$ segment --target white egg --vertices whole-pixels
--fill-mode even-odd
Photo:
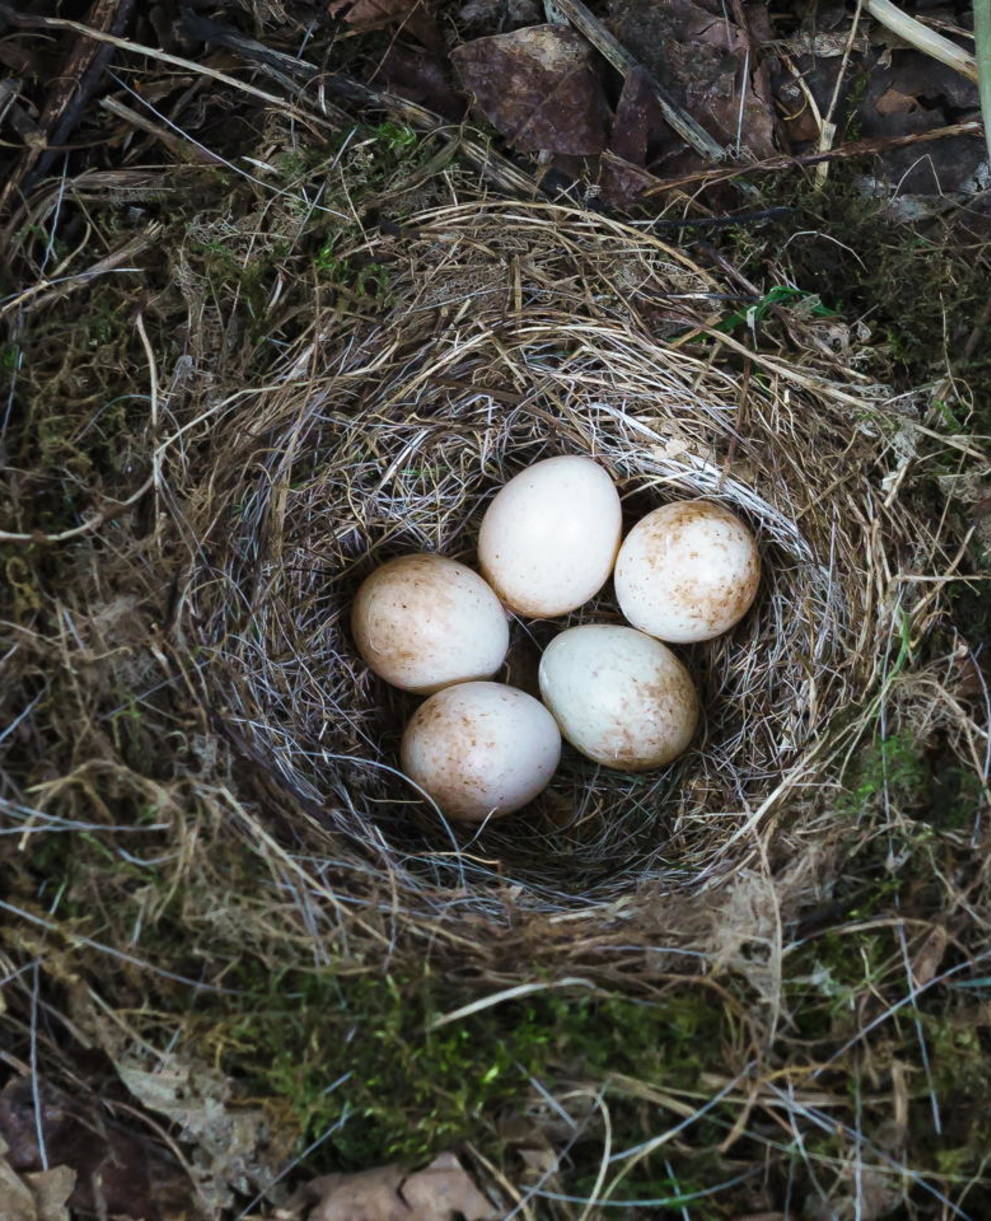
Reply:
[[[537,462],[515,476],[497,494],[486,511],[480,529],[478,552],[482,573],[509,608],[533,619],[563,615],[586,602],[600,590],[611,573],[621,537],[621,508],[618,493],[608,473],[591,459],[580,456],[560,456]]]
[[[408,724],[402,740],[401,753],[403,771],[435,800],[440,809],[452,819],[478,823],[488,817],[508,814],[527,804],[547,786],[558,764],[561,750],[561,737],[553,717],[539,701],[515,688],[492,682],[472,682],[450,687],[433,695],[422,704]]]
[[[600,764],[623,771],[643,771],[664,765],[684,751],[694,735],[699,715],[699,702],[694,683],[681,661],[662,642],[626,626],[585,625],[565,630],[552,641],[542,656],[539,677],[541,696],[555,718],[564,737],[582,753]]]
[[[760,580],[760,558],[753,535],[740,519],[721,505],[703,500],[669,503],[646,515],[629,533],[620,550],[614,576],[616,595],[622,613],[634,627],[663,640],[678,643],[705,641],[726,632],[742,618],[754,601]]]
[[[453,684],[491,676],[501,666],[509,646],[508,618],[496,595],[478,574],[454,560],[431,554],[414,554],[391,559],[371,573],[358,590],[352,609],[352,633],[359,653],[372,670],[392,685],[418,693],[431,693]]]

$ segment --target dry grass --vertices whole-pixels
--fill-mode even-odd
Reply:
[[[530,1130],[552,1146],[554,1171],[528,1176],[487,1111],[476,1166],[523,1217],[596,1218],[648,1168],[669,1193],[728,1190],[729,1210],[832,1200],[838,1216],[866,1215],[866,1182],[877,1199],[921,1201],[920,1215],[955,1216],[983,1175],[980,1125],[959,1136],[954,1108],[980,1090],[980,1006],[952,988],[987,960],[986,691],[947,609],[947,578],[967,575],[971,560],[958,511],[933,497],[934,476],[959,483],[982,470],[979,442],[945,434],[926,391],[900,397],[874,379],[876,353],[856,329],[798,308],[776,310],[760,336],[715,329],[748,299],[647,230],[561,207],[480,201],[450,174],[435,196],[471,199],[408,214],[409,197],[388,196],[402,231],[339,240],[317,270],[304,232],[329,171],[314,162],[285,190],[251,182],[166,240],[167,273],[150,271],[139,309],[129,288],[99,296],[107,270],[84,249],[66,254],[50,334],[38,314],[20,379],[5,554],[9,636],[1,847],[13,883],[2,903],[8,1068],[28,1080],[33,1065],[125,1123],[134,1101],[114,1075],[120,1065],[207,1079],[206,1062],[224,1067],[224,1104],[266,1084],[265,1115],[284,1141],[264,1166],[194,1176],[217,1217],[239,1181],[239,1204],[292,1163],[287,1143],[305,1132],[341,1160],[363,1082],[344,1078],[360,1062],[375,1079],[377,1049],[338,1042],[349,1031],[335,1004],[391,971],[416,1019],[400,1038],[433,1069],[431,1033],[464,1031],[468,1048],[508,1041],[529,1000],[625,997],[622,1015],[648,1014],[652,1065],[596,1066],[587,1039],[611,1037],[609,1008],[570,1028],[558,1009],[540,1010],[559,1045],[520,1103]],[[534,809],[476,834],[446,825],[396,772],[398,736],[413,704],[363,671],[347,636],[348,604],[361,578],[379,560],[406,550],[436,550],[469,561],[486,499],[524,464],[555,452],[589,452],[613,471],[632,519],[667,499],[705,494],[735,507],[756,529],[766,562],[756,609],[729,637],[683,652],[704,691],[705,730],[693,750],[663,775],[630,779],[572,757]],[[903,741],[975,779],[973,808],[959,824],[932,832],[886,743]],[[105,203],[114,183],[47,184],[26,215],[55,228],[60,206],[92,211],[102,250],[120,242],[101,210],[187,190],[185,168],[134,177],[135,198]],[[515,623],[509,680],[532,688],[538,650],[562,624]],[[316,1132],[288,1110],[311,1080],[343,1099],[341,1115]],[[922,1156],[908,1121],[944,1107],[946,1166]],[[257,1065],[279,1052],[283,1034],[302,1071],[277,1093]],[[24,237],[28,311],[46,271],[47,234]],[[428,1102],[401,1093],[399,1125],[431,1133]],[[359,210],[327,191],[326,214],[360,233]],[[202,1154],[202,1135],[172,1125],[168,1135]],[[863,745],[881,746],[879,773],[863,775]],[[580,617],[616,618],[609,591]],[[211,243],[225,252],[213,279],[201,269]],[[82,1045],[105,1054],[98,1070],[80,1071]],[[421,968],[439,994],[416,1010]],[[270,259],[260,285],[242,275],[261,253]],[[292,1027],[310,985],[320,1003]],[[100,337],[93,305],[113,302]],[[453,1070],[471,1079],[482,1064],[459,1060]],[[356,1025],[388,1022],[370,1006]],[[355,173],[333,161],[334,185]]]
[[[648,233],[558,207],[482,203],[440,208],[411,218],[403,238],[377,237],[338,253],[343,264],[373,264],[387,281],[389,308],[362,323],[320,308],[303,336],[276,362],[267,385],[215,409],[208,422],[210,454],[194,471],[166,459],[163,474],[196,547],[183,576],[171,646],[217,725],[239,753],[306,813],[293,832],[351,894],[378,894],[383,882],[400,909],[458,920],[471,910],[499,924],[523,912],[552,913],[643,904],[705,888],[761,861],[763,833],[775,813],[799,808],[828,840],[821,813],[829,801],[827,761],[853,747],[885,684],[887,641],[918,636],[940,611],[940,578],[953,567],[956,543],[902,502],[900,484],[919,440],[917,411],[859,373],[853,339],[834,323],[805,323],[806,351],[796,363],[754,352],[710,329],[726,311],[723,284]],[[705,729],[689,753],[662,774],[630,778],[568,754],[556,782],[523,815],[469,833],[448,825],[397,772],[397,739],[414,704],[369,675],[356,656],[346,627],[352,593],[374,565],[397,553],[429,549],[472,563],[475,536],[488,497],[524,465],[555,453],[588,453],[611,470],[631,520],[668,499],[704,495],[737,508],[759,537],[767,574],[754,613],[727,637],[683,651],[704,693]],[[532,690],[538,651],[565,622],[619,620],[609,591],[563,623],[516,622],[507,676]],[[686,337],[709,333],[711,343],[687,344]]]

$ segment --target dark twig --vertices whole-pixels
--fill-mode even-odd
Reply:
[[[53,146],[64,145],[79,121],[86,104],[97,87],[112,53],[112,48],[82,36],[78,32],[51,87],[38,123],[40,138],[30,142],[0,193],[0,213],[18,188],[29,189],[48,169],[57,153]],[[134,0],[93,0],[88,16],[91,27],[100,33],[119,35],[125,29],[134,5]],[[4,16],[19,24],[19,15],[6,12],[4,6]]]

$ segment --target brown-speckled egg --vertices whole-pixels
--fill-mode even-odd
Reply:
[[[492,682],[471,682],[447,688],[427,698],[410,720],[403,736],[401,752],[403,771],[432,797],[444,814],[455,820],[479,822],[490,816],[506,815],[526,805],[548,785],[560,759],[561,737],[553,717],[539,701],[515,688]]]
[[[709,640],[729,630],[746,614],[756,597],[761,570],[759,553],[752,533],[738,517],[718,503],[702,500],[669,503],[644,516],[632,529],[621,546],[614,574],[615,589],[621,612],[634,627],[660,639],[678,644]]]
[[[681,661],[661,641],[628,627],[608,625],[583,625],[561,632],[544,651],[539,676],[541,697],[554,716],[565,739],[586,756],[602,765],[622,771],[640,772],[665,765],[686,749],[696,730],[699,714],[699,701],[693,681]]]
[[[390,560],[372,572],[359,589],[352,608],[352,634],[360,655],[374,672],[394,686],[417,693],[430,693],[457,683],[489,677],[501,666],[509,645],[508,619],[496,595],[481,577],[463,564],[435,554],[413,554]]]

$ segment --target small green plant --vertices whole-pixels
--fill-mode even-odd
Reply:
[[[854,765],[852,778],[843,804],[850,815],[866,813],[883,798],[907,808],[918,805],[930,779],[930,771],[917,746],[907,734],[898,732],[872,743],[861,752]]]
[[[393,152],[398,154],[414,147],[417,143],[418,137],[415,131],[408,127],[391,121],[387,121],[377,126],[374,130],[375,137],[382,142]]]
[[[378,262],[361,262],[350,256],[341,256],[336,253],[342,235],[335,233],[325,239],[314,256],[314,266],[321,276],[334,285],[346,288],[359,297],[383,297],[389,282],[388,270]]]
[[[773,306],[801,303],[816,317],[836,317],[836,311],[825,306],[815,295],[787,285],[776,285],[770,289],[757,301],[735,312],[714,327],[715,330],[728,333],[744,325],[752,329],[763,319]]]

